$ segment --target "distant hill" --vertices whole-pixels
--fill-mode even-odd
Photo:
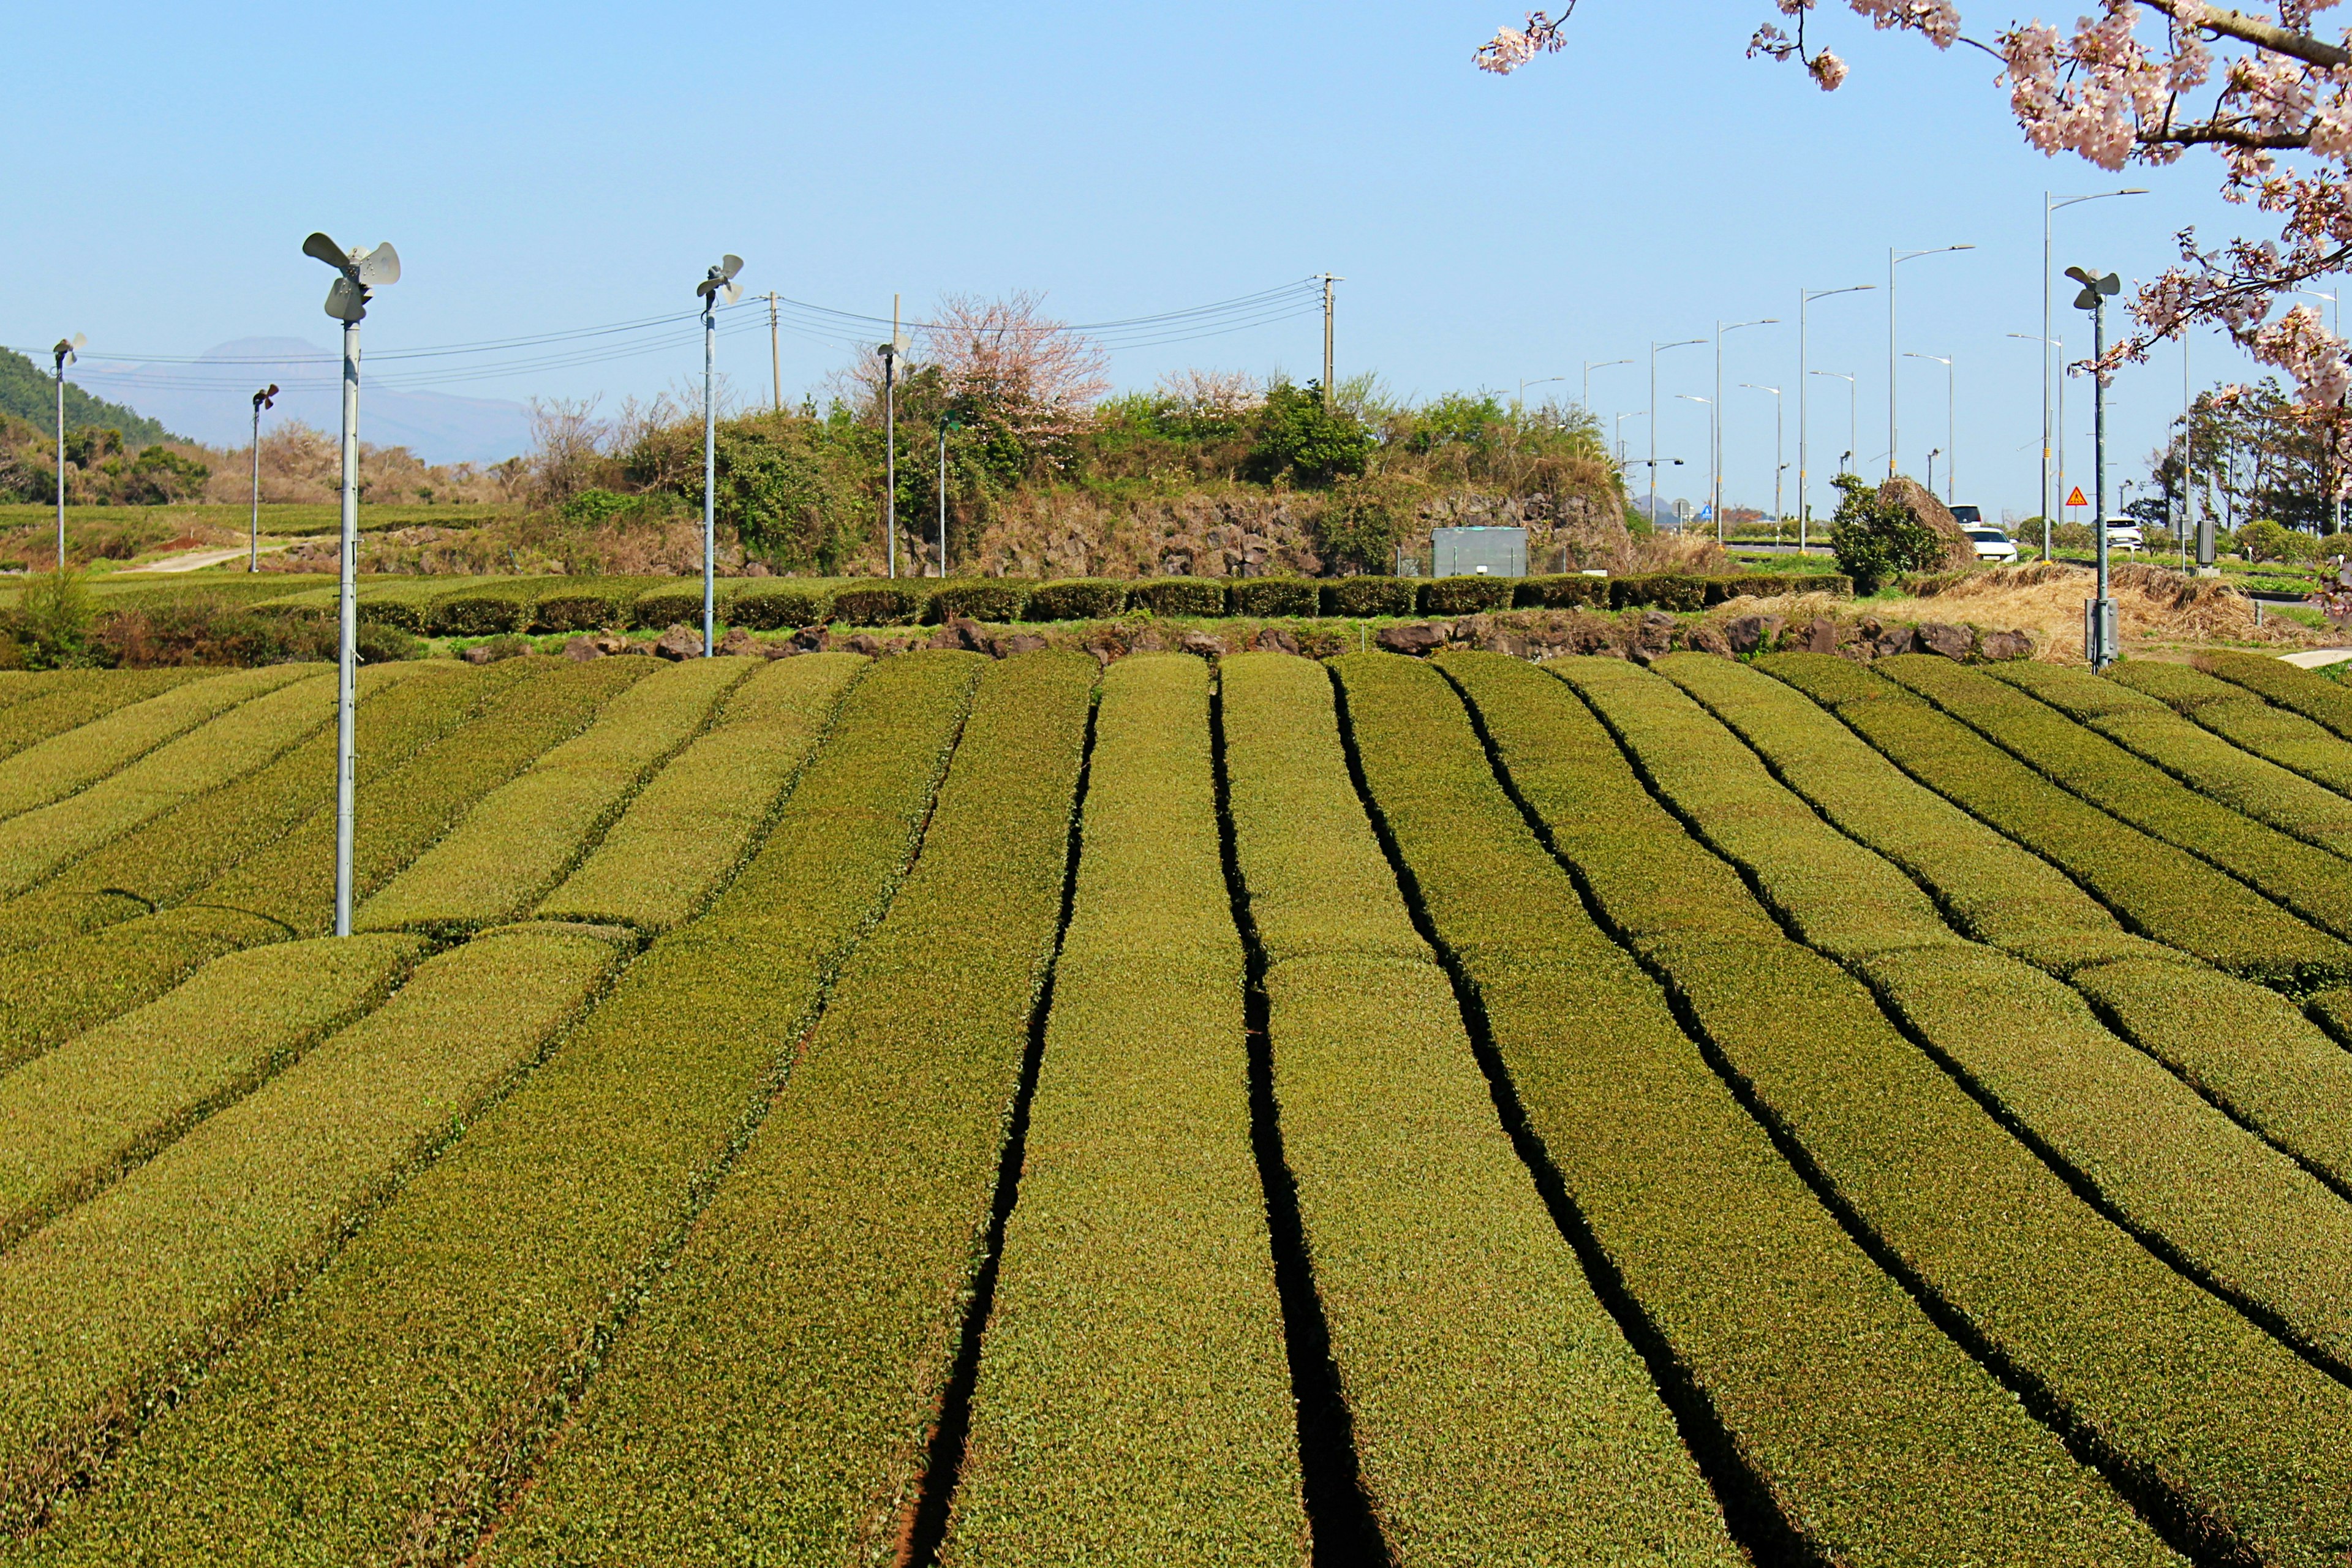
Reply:
[[[0,411],[28,422],[44,430],[53,429],[56,422],[56,388],[51,374],[21,353],[0,348]],[[94,397],[75,384],[69,374],[65,390],[66,423],[68,430],[89,425],[121,430],[126,447],[132,449],[175,438],[162,424],[126,406]]]

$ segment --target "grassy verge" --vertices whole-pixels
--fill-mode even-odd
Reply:
[[[585,857],[645,782],[702,731],[719,702],[758,667],[738,659],[696,659],[661,667],[614,699],[585,731],[540,757],[530,768],[484,798],[457,827],[367,901],[354,916],[354,930],[465,931],[519,918]]]
[[[2016,1557],[2083,1565],[2171,1561],[2116,1498],[1938,1329],[1842,1229],[1676,1024],[1665,996],[1594,923],[1572,884],[1501,788],[1462,705],[1437,669],[1417,661],[1374,655],[1338,660],[1348,730],[1379,819],[1431,929],[1465,984],[1562,1219],[1669,1397],[1751,1555],[1769,1562],[1955,1563]]]
[[[478,1104],[529,1062],[591,998],[624,954],[610,928],[526,928],[479,941],[423,964],[394,1001],[333,1037],[250,1096],[208,1119],[107,1192],[35,1233],[0,1261],[0,1520],[17,1526],[36,1518],[105,1444],[137,1425],[260,1311],[299,1281],[367,1208],[461,1129]]]
[[[758,857],[708,915],[657,940],[561,1048],[343,1249],[333,1267],[217,1366],[180,1411],[124,1454],[117,1476],[23,1548],[28,1562],[104,1563],[201,1557],[232,1536],[247,1563],[459,1562],[567,1413],[770,1098],[835,966],[891,898],[957,734],[978,658],[961,654],[891,660],[853,688],[825,748],[801,780]]]
[[[488,1563],[887,1563],[924,1474],[925,1437],[947,1387],[988,1239],[992,1203],[1034,1012],[1058,935],[1074,807],[1096,669],[1090,658],[1043,653],[986,670],[914,869],[882,922],[848,962],[778,1100],[584,1401],[575,1422],[483,1557]]]
[[[1304,1563],[1308,1553],[1297,1448],[1263,1191],[1252,1161],[1244,1005],[1244,962],[1223,879],[1208,724],[1209,667],[1184,656],[1143,656],[1111,666],[1104,677],[1075,904],[1060,962],[1020,1178],[972,1400],[970,1447],[940,1560],[946,1563]]]
[[[1417,933],[1350,777],[1326,671],[1284,654],[1247,654],[1222,662],[1220,714],[1234,846],[1267,996],[1271,1079],[1283,1158],[1296,1183],[1305,1249],[1326,1318],[1369,1500],[1398,1563],[1604,1562],[1738,1563],[1719,1510],[1633,1349],[1595,1295],[1500,1125],[1446,976]]]
[[[1852,1224],[1959,1335],[2185,1544],[2282,1564],[2326,1563],[2352,1530],[2352,1491],[2314,1492],[2308,1479],[2337,1464],[2342,1425],[2352,1420],[2352,1392],[2164,1263],[2097,1213],[1882,1016],[1869,992],[1832,963],[1787,939],[1738,878],[1652,799],[1600,723],[1563,682],[1501,656],[1463,655],[1444,661],[1468,692],[1516,788],[1622,936],[1666,981],[1730,1073]]]
[[[224,957],[169,994],[0,1079],[0,1246],[106,1184],[209,1113],[241,1096],[341,1024],[373,1006],[418,958],[424,943],[409,937],[367,937],[350,941],[283,944]]]
[[[152,751],[246,702],[320,673],[316,666],[288,665],[222,673],[202,680],[179,682],[143,700],[131,703],[18,751],[0,773],[0,820],[62,800],[135,762]]]
[[[2105,672],[2112,681],[2164,702],[2196,723],[2252,753],[2289,769],[2340,795],[2352,795],[2352,745],[2311,720],[2288,709],[2273,706],[2248,690],[2187,666],[2150,660],[2124,660]]]
[[[770,664],[727,695],[709,730],[698,737],[643,788],[596,848],[538,908],[538,919],[610,920],[657,933],[688,921],[740,865],[751,843],[820,740],[847,686],[866,662],[854,655],[818,654]]]
[[[1787,686],[1737,664],[1701,656],[1675,656],[1655,666],[1754,747],[1780,780],[1844,832],[1905,869],[1961,931],[2068,979],[2110,1024],[2228,1112],[2343,1188],[2352,1188],[2352,1126],[2342,1109],[2352,1102],[2352,1058],[2278,994],[2124,932],[2109,911],[2050,865],[1906,775],[1829,713]]]
[[[2270,703],[2318,723],[2340,739],[2352,742],[2352,691],[2340,679],[2291,666],[2277,658],[2241,653],[2222,652],[2200,657],[2192,661],[2198,668],[2258,695]]]

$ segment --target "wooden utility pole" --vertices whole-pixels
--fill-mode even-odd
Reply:
[[[1327,273],[1319,276],[1323,288],[1324,339],[1323,353],[1322,390],[1324,405],[1328,413],[1333,405],[1334,348],[1334,301],[1333,284],[1345,279]]]
[[[771,290],[768,296],[770,306],[772,346],[772,370],[773,387],[773,406],[776,414],[781,416],[781,367],[778,331],[777,294]]]

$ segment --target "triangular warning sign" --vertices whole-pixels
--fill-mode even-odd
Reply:
[[[2084,506],[2088,504],[2081,488],[2078,486],[2074,489],[2065,504],[2069,506]]]

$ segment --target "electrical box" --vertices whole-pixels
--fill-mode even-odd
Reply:
[[[2119,657],[2116,602],[2111,598],[2084,601],[2084,657],[2095,668],[2101,668]]]
[[[1443,576],[1483,574],[1507,577],[1526,576],[1528,531],[1524,527],[1458,527],[1435,529],[1432,535],[1433,575]]]

